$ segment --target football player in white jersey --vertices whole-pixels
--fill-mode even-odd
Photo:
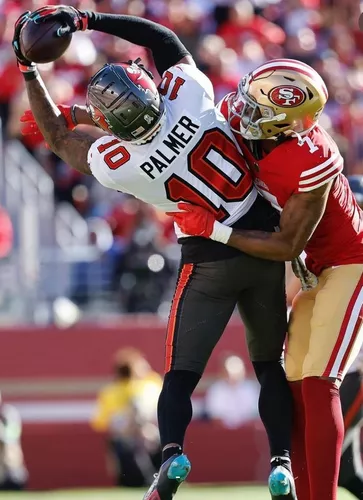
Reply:
[[[37,131],[36,124],[53,151],[67,163],[82,173],[92,175],[104,186],[131,194],[165,212],[175,212],[179,200],[207,207],[218,219],[233,227],[273,231],[278,223],[275,211],[257,193],[250,174],[226,121],[214,105],[213,88],[208,78],[197,69],[191,56],[173,32],[155,23],[137,17],[84,12],[65,6],[50,6],[22,15],[16,24],[13,45],[25,82],[32,112],[36,121],[29,126]],[[163,462],[159,474],[145,496],[145,500],[170,500],[189,473],[190,464],[183,450],[184,435],[192,417],[191,396],[202,374],[211,353],[237,305],[245,324],[249,352],[261,389],[259,408],[269,438],[271,454],[271,471],[269,485],[272,498],[295,499],[295,488],[290,465],[290,436],[292,420],[292,400],[281,361],[283,346],[287,330],[284,282],[284,264],[250,257],[220,243],[178,233],[182,247],[182,260],[167,329],[165,372],[164,383],[158,406],[158,418],[163,455]],[[49,96],[35,66],[20,52],[19,37],[22,26],[28,22],[40,23],[46,19],[60,20],[67,31],[93,29],[118,36],[151,49],[155,64],[162,78],[158,91],[148,71],[137,62],[105,65],[90,81],[87,92],[87,107],[57,108]],[[73,128],[78,123],[97,125],[102,132],[99,139]]]

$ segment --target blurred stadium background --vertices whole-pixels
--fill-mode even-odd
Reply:
[[[28,475],[27,488],[31,490],[112,487],[114,479],[106,459],[105,429],[97,433],[89,424],[96,409],[97,394],[112,377],[113,355],[121,348],[132,346],[140,350],[155,371],[162,374],[164,330],[176,275],[179,253],[170,219],[124,194],[108,190],[71,169],[49,151],[41,141],[21,137],[19,118],[28,105],[22,82],[11,48],[14,21],[25,10],[33,10],[47,3],[42,0],[0,0],[0,106],[1,128],[0,159],[0,388],[4,404],[0,406],[0,413],[6,405],[17,415],[15,437],[7,437],[0,425],[0,484],[5,448],[20,436]],[[346,174],[363,173],[363,35],[358,30],[359,0],[80,0],[66,2],[79,8],[144,16],[172,28],[194,55],[199,66],[213,81],[217,101],[235,88],[239,77],[270,58],[287,57],[300,59],[316,68],[328,84],[330,98],[321,122],[332,134],[344,155]],[[252,373],[246,357],[242,324],[234,317],[210,362],[206,374],[195,395],[195,419],[188,434],[186,449],[194,461],[189,483],[263,483],[267,473],[267,442],[260,422],[256,416],[256,397],[252,387]],[[105,61],[123,61],[140,56],[152,70],[153,64],[146,50],[115,38],[95,32],[76,34],[67,53],[55,63],[41,66],[41,72],[55,101],[64,104],[83,103],[88,79]],[[216,380],[227,383],[220,363],[230,354],[241,356],[245,363],[238,376],[250,400],[250,411],[231,422],[208,411],[208,392]],[[195,489],[187,487],[177,497],[181,499],[228,496],[259,500],[267,497],[265,489]],[[85,497],[108,500],[118,497],[118,493],[93,491],[73,493],[11,493],[3,498],[14,500],[23,497],[62,500]],[[126,499],[142,498],[140,491],[127,490],[122,496]],[[219,462],[205,449],[218,450]],[[349,499],[342,491],[340,499]]]

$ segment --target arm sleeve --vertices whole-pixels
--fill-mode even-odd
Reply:
[[[152,53],[156,68],[161,76],[168,68],[178,63],[181,59],[190,54],[174,32],[167,28],[161,25],[145,19],[134,16],[107,14],[95,12],[87,12],[89,20],[88,23],[88,29],[102,32],[119,37],[133,43],[150,49]]]

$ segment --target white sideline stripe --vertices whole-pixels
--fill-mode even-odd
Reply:
[[[320,164],[315,167],[310,169],[303,172],[302,172],[300,177],[305,177],[313,174],[320,171],[321,170],[337,160],[339,157],[343,162],[343,159],[339,153],[336,153],[333,155],[324,162]]]
[[[23,423],[89,423],[96,409],[96,401],[73,401],[65,400],[63,401],[47,401],[49,402],[36,401],[26,402],[28,403],[12,401],[10,404],[17,409],[21,417]],[[193,415],[197,417],[202,414],[204,407],[204,399],[200,397],[192,397]]]
[[[38,401],[26,402],[11,402],[11,405],[15,406],[19,412],[23,423],[66,422],[89,422],[96,408],[96,401],[68,401],[50,401],[44,402]]]
[[[334,163],[334,165],[327,169],[325,169],[319,174],[309,179],[306,179],[302,181],[300,179],[299,185],[305,185],[314,183],[327,175],[332,172],[337,168],[339,167],[341,162],[337,161],[337,163]]]
[[[362,307],[363,303],[363,289],[362,287],[354,305],[344,336],[342,343],[337,355],[329,376],[336,378],[338,374],[342,361],[350,342],[356,325],[359,319],[360,311]]]

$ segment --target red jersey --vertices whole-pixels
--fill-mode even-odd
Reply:
[[[343,167],[343,159],[336,144],[327,132],[317,124],[309,133],[300,139],[295,137],[285,141],[260,160],[255,158],[241,137],[235,134],[252,173],[256,187],[263,196],[275,207],[282,210],[288,200],[293,194],[307,192],[320,187],[334,179],[324,214],[321,220],[307,244],[305,251],[307,255],[306,262],[308,268],[318,276],[323,269],[333,266],[356,263],[363,263],[363,212],[359,207],[345,177],[342,173]],[[228,119],[228,100],[232,94],[228,94],[218,105],[223,115]]]

